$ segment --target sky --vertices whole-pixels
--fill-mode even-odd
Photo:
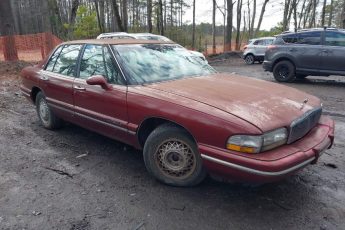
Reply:
[[[266,7],[266,9],[261,26],[261,29],[265,29],[268,30],[273,27],[277,25],[283,18],[283,4],[284,0],[270,0]],[[196,0],[196,23],[198,24],[203,22],[207,23],[212,23],[212,0]],[[192,23],[192,14],[193,16],[192,7],[191,7],[186,10],[184,17],[184,21],[188,23]],[[257,0],[257,5],[255,27],[257,25],[261,10],[264,0]],[[221,12],[217,9],[216,16],[216,25],[223,25],[223,16]],[[235,2],[233,13],[234,11],[233,23],[236,24],[236,4]],[[217,0],[217,3],[221,9],[224,5],[224,0]],[[247,0],[243,0],[243,10],[247,11]],[[185,0],[191,6],[192,6],[192,0]],[[252,4],[252,0],[249,0],[251,4]],[[242,24],[243,22],[243,14],[242,16]]]

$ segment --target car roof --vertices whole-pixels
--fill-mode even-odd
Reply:
[[[175,42],[169,41],[150,40],[138,39],[90,39],[86,40],[79,40],[69,41],[62,43],[63,45],[68,44],[101,44],[99,45],[107,44],[111,45],[128,44],[176,44]]]

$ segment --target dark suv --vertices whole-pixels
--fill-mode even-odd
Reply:
[[[267,71],[273,72],[274,78],[280,82],[291,82],[298,78],[304,78],[310,75],[318,76],[341,75],[345,76],[345,30],[328,28],[330,29],[317,29],[301,30],[295,33],[294,32],[284,33],[278,36],[271,46],[269,46],[265,54],[265,58],[263,68]]]

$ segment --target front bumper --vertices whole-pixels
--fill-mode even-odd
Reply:
[[[260,183],[271,182],[283,179],[301,169],[311,163],[316,163],[322,153],[327,149],[331,148],[334,138],[334,121],[327,117],[322,116],[318,125],[315,127],[306,135],[301,139],[291,144],[282,146],[276,149],[257,154],[244,154],[200,144],[199,149],[205,166],[211,174],[223,176],[235,181],[242,181]]]

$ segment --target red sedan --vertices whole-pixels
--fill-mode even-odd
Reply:
[[[332,146],[334,135],[334,121],[322,114],[322,106],[318,98],[295,89],[272,83],[229,74],[219,74],[210,66],[183,48],[173,43],[135,40],[85,40],[68,42],[59,45],[46,60],[35,66],[25,68],[22,72],[22,93],[36,105],[38,116],[43,126],[48,129],[59,128],[64,120],[73,123],[143,150],[144,160],[148,171],[161,182],[171,185],[180,186],[196,185],[204,179],[207,173],[216,174],[239,181],[266,182],[278,180],[291,174],[311,163],[315,163],[323,151]]]

